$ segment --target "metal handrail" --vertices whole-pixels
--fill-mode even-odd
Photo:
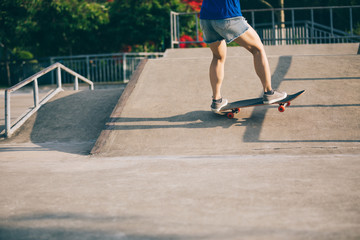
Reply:
[[[345,43],[360,42],[360,36],[352,35],[349,33],[335,29],[331,29],[330,27],[320,24],[306,20],[304,21],[297,21],[295,25],[290,22],[283,22],[283,27],[274,26],[276,27],[274,28],[271,27],[271,23],[267,23],[257,24],[256,30],[259,34],[262,40],[265,45],[269,44],[273,45],[284,44],[284,42],[287,44],[294,44],[298,43],[302,44],[319,43]]]
[[[275,21],[275,12],[280,11],[291,11],[291,22],[293,31],[295,31],[295,25],[298,21],[295,20],[295,12],[306,10],[311,12],[311,22],[312,26],[315,26],[314,13],[315,10],[326,10],[330,12],[330,25],[329,30],[331,34],[330,38],[334,38],[334,33],[338,30],[334,28],[334,21],[333,10],[340,9],[349,9],[349,25],[350,33],[343,37],[343,39],[354,39],[359,42],[359,36],[354,34],[353,9],[359,9],[360,5],[356,5],[352,6],[337,6],[315,7],[307,7],[285,8],[277,8],[242,10],[243,13],[250,14],[250,23],[255,30],[257,30],[258,23],[255,22],[255,13],[262,12],[271,12],[271,19],[270,23],[271,27],[274,31],[277,24],[281,25],[286,23],[282,22]],[[172,48],[176,45],[187,43],[198,43],[204,41],[199,41],[199,23],[198,19],[199,13],[197,12],[185,12],[181,13],[170,11],[171,48]],[[193,31],[196,32],[196,40],[192,41],[180,41],[180,22],[179,17],[184,15],[192,15],[196,17],[196,30]],[[274,38],[269,42],[277,42],[279,39]],[[310,41],[316,38],[309,37],[306,39]]]
[[[58,93],[62,91],[61,70],[63,70],[67,72],[75,77],[74,90],[78,91],[78,81],[79,79],[90,85],[90,90],[94,90],[94,86],[93,82],[79,74],[59,63],[55,63],[50,66],[37,73],[32,76],[5,90],[5,137],[9,138],[24,122],[28,119],[43,105],[47,102]],[[11,124],[11,120],[10,101],[10,97],[11,93],[25,86],[30,83],[33,83],[33,88],[34,106],[27,111],[23,113],[20,117],[16,119],[14,124]],[[57,88],[48,93],[46,96],[39,100],[38,78],[50,72],[55,69],[57,69]]]
[[[91,62],[95,63],[96,67],[96,62],[101,61],[101,59],[105,60],[108,64],[107,69],[112,69],[108,73],[109,75],[107,80],[111,82],[113,78],[117,76],[121,77],[123,82],[127,83],[130,78],[129,73],[134,72],[133,65],[138,59],[151,58],[157,58],[161,57],[165,54],[161,52],[144,52],[140,53],[119,53],[97,54],[80,55],[66,56],[58,56],[50,57],[50,63],[59,62],[66,63],[76,68],[77,67],[73,65],[74,61],[82,61],[83,67],[80,71],[83,71],[83,75],[88,78],[92,77],[94,82],[99,81],[101,83],[104,72],[98,76],[94,76],[98,70],[93,69]],[[116,59],[121,59],[121,63],[114,65],[118,60]]]
[[[160,57],[158,56],[163,56],[164,53],[162,52],[150,52],[132,53],[133,52],[127,53],[127,52],[125,53],[113,53],[95,54],[85,54],[81,55],[63,56],[56,56],[50,57],[51,61],[55,61],[56,59],[60,60],[65,59],[87,58],[88,57],[104,57],[119,56],[121,57],[125,55],[126,56],[136,56],[134,57],[141,56],[155,56]]]

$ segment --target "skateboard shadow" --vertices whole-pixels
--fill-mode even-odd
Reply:
[[[243,122],[241,118],[237,119],[229,119],[224,116],[215,114],[209,111],[194,111],[182,114],[173,116],[156,118],[152,117],[146,117],[136,118],[128,117],[110,118],[108,122],[115,123],[111,126],[111,130],[134,130],[157,129],[185,128],[214,128],[216,127],[229,128],[234,125],[242,125]],[[156,122],[157,124],[153,124]],[[132,123],[134,124],[127,124]]]
[[[247,127],[250,123],[252,126],[257,125],[262,122],[261,121],[256,114],[250,118],[245,118],[240,116],[240,115],[232,119],[228,119],[225,115],[219,115],[215,114],[210,111],[199,111],[193,111],[178,115],[166,117],[126,117],[110,118],[109,121],[111,123],[108,130],[135,130],[158,129],[186,128],[210,129],[220,127],[225,129],[229,128],[233,126],[240,126]]]

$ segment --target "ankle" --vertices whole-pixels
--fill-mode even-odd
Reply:
[[[264,94],[271,95],[275,94],[274,93],[274,90],[268,90],[270,91],[265,91]]]
[[[219,96],[214,97],[213,95],[212,99],[215,100],[221,100],[222,98],[221,94],[220,96]]]
[[[222,102],[222,98],[216,99],[213,98],[212,102],[213,101],[215,103],[221,103]]]

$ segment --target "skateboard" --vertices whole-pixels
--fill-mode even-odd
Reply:
[[[278,108],[279,112],[284,112],[286,107],[291,105],[291,101],[292,101],[301,95],[305,92],[305,89],[294,94],[288,95],[285,99],[275,102],[271,104],[264,104],[263,102],[263,98],[258,98],[243,100],[238,101],[230,103],[222,108],[219,112],[221,115],[225,115],[230,119],[234,118],[235,113],[239,113],[241,108],[266,105],[278,104],[279,106]]]

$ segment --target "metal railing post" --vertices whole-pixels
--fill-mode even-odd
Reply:
[[[37,107],[39,104],[39,93],[38,84],[38,80],[36,77],[33,81],[33,93],[34,103],[34,107]]]
[[[89,56],[86,56],[86,64],[87,74],[87,78],[90,79],[90,61]]]
[[[54,75],[52,72],[51,77],[51,84],[54,84],[55,83],[54,79]],[[54,59],[52,56],[50,59],[50,65],[54,64]]]
[[[314,28],[314,9],[311,9],[311,39],[312,37],[311,43],[314,43],[315,32],[313,31],[315,31]]]
[[[309,37],[310,39],[309,34],[308,23],[305,23],[305,36],[306,40],[305,38],[306,44],[309,44]]]
[[[176,39],[179,43],[180,39],[180,26],[179,15],[176,15]]]
[[[334,36],[334,32],[333,21],[333,8],[330,8],[330,25],[332,38]]]
[[[294,9],[291,10],[292,14],[292,37],[291,35],[292,40],[292,44],[296,44],[295,37],[295,14]]]
[[[277,43],[276,39],[275,20],[275,12],[274,10],[270,11],[272,12],[272,37],[273,41],[272,39],[272,44],[277,45],[276,43]]]
[[[57,88],[62,88],[61,77],[61,68],[59,67],[57,67]]]
[[[350,7],[349,10],[350,26],[350,31],[351,35],[355,35],[353,33],[353,20],[352,7]]]
[[[171,32],[170,30],[171,34],[171,48],[174,48],[174,44],[173,40],[174,41],[173,37],[174,33],[173,28],[174,23],[173,20],[173,13],[171,10],[170,15],[170,28]]]
[[[6,137],[10,137],[11,135],[11,131],[10,133],[11,128],[10,115],[10,92],[7,90],[5,90],[5,135]]]
[[[126,73],[127,69],[126,60],[126,53],[124,53],[123,56],[123,81],[126,82]]]
[[[74,86],[74,90],[77,91],[79,90],[78,76],[75,76]]]
[[[252,26],[255,30],[255,12],[253,11],[251,12],[252,18]]]

